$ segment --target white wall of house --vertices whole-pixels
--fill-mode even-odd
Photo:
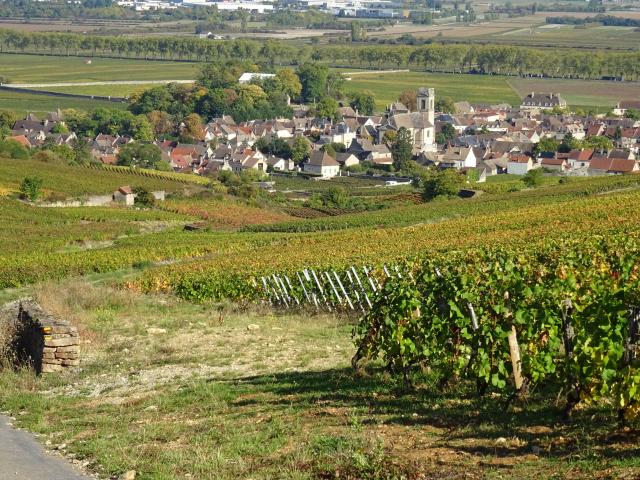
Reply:
[[[340,171],[340,166],[321,166],[306,164],[304,164],[304,171],[310,173],[317,174],[315,175],[320,175],[325,178],[332,178],[338,175]]]
[[[517,175],[525,175],[528,171],[532,169],[532,161],[530,160],[526,163],[512,162],[508,162],[507,167],[507,173]]]

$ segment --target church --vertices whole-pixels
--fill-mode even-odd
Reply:
[[[426,88],[422,87],[417,90],[417,111],[411,113],[408,108],[401,104],[395,104],[391,106],[388,116],[378,129],[378,142],[382,143],[385,133],[390,130],[397,131],[401,128],[404,127],[410,131],[413,136],[414,152],[434,152],[438,149],[435,140],[435,92],[433,88]]]

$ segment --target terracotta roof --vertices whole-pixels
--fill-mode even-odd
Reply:
[[[568,158],[571,160],[582,161],[586,161],[590,160],[593,155],[594,151],[593,149],[584,149],[582,150],[572,150],[569,154]]]
[[[25,135],[15,135],[17,136],[13,136],[7,137],[8,140],[12,140],[24,146],[25,147],[29,148],[32,146],[30,142]]]
[[[509,162],[518,163],[527,163],[530,161],[530,157],[528,157],[524,155],[512,155],[510,156],[509,157]]]
[[[119,192],[124,195],[132,194],[133,192],[130,186],[122,186],[118,188],[118,192]]]
[[[544,158],[541,163],[542,165],[557,166],[562,166],[566,164],[566,163],[565,159],[559,158]]]

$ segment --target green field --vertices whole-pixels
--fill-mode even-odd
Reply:
[[[42,87],[35,88],[38,90],[65,93],[72,93],[84,95],[112,96],[115,97],[130,97],[132,94],[156,87],[161,86],[161,84],[153,83],[147,84],[122,84],[100,85],[74,86]]]
[[[640,44],[640,31],[633,27],[599,26],[589,27],[559,24],[543,24],[538,26],[534,25],[528,28],[521,28],[505,32],[485,35],[478,38],[501,43],[510,43],[535,46],[555,46],[589,48],[587,47],[602,48],[627,49]]]
[[[456,102],[465,100],[474,103],[500,103],[504,102],[514,105],[520,104],[520,98],[509,85],[505,77],[497,77],[470,75],[460,75],[414,72],[404,72],[402,73],[382,73],[360,74],[351,76],[352,80],[347,82],[346,91],[370,90],[375,94],[377,106],[382,109],[397,99],[399,94],[405,90],[414,90],[423,86],[435,88],[437,96],[451,96]],[[352,69],[344,71],[355,71]]]
[[[69,98],[65,98],[33,94],[12,92],[4,90],[0,90],[0,110],[12,110],[22,114],[30,112],[50,112],[59,109],[71,109],[88,110],[100,107],[115,109],[125,109],[127,104],[98,100]]]
[[[199,64],[195,63],[183,62],[132,60],[100,58],[92,58],[92,64],[87,64],[84,58],[28,55],[0,54],[0,76],[5,77],[5,83],[30,83],[75,82],[145,80],[187,80],[195,78]]]
[[[581,106],[602,107],[604,112],[615,105],[621,99],[640,99],[640,85],[636,82],[615,82],[584,80],[562,79],[512,78],[508,82],[519,94],[523,96],[532,91],[552,92],[561,94],[571,106]]]

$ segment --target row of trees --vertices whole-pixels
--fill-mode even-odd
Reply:
[[[382,68],[387,67],[411,67],[437,71],[458,72],[474,71],[487,74],[523,75],[593,79],[605,76],[623,77],[629,80],[640,79],[640,52],[578,51],[570,49],[562,50],[499,45],[430,44],[421,46],[393,45],[332,44],[319,46],[298,46],[275,40],[258,41],[241,39],[218,41],[181,37],[118,37],[81,35],[64,33],[24,32],[0,30],[0,52],[34,52],[64,55],[118,56],[128,58],[197,60],[221,62],[240,58],[260,64],[262,69],[283,65],[301,65],[311,60],[331,63],[331,64]]]

